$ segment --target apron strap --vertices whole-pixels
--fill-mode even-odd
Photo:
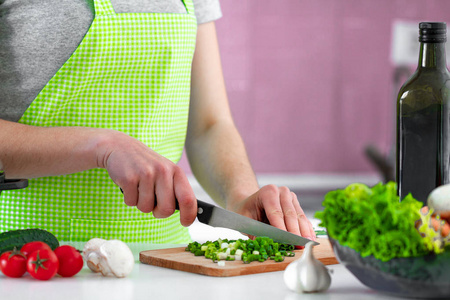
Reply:
[[[188,14],[193,14],[194,10],[194,8],[192,0],[182,0],[183,3],[185,7]]]
[[[114,9],[110,0],[93,0],[95,9],[95,14],[98,15],[108,15],[115,14],[115,13]],[[194,10],[193,2],[191,1],[182,0],[188,14],[193,14]]]
[[[115,13],[114,9],[110,0],[93,0],[95,9],[95,15],[110,15],[115,14]]]

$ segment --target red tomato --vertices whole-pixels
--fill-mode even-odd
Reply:
[[[44,242],[40,241],[35,241],[27,243],[23,246],[22,247],[20,251],[27,257],[29,257],[29,255],[35,251],[43,249],[46,249],[51,250],[50,246]]]
[[[55,276],[58,270],[59,264],[58,259],[56,255],[52,250],[46,249],[41,249],[29,254],[27,261],[27,270],[31,275],[33,277],[40,280],[48,280]]]
[[[4,275],[15,278],[22,277],[27,270],[26,265],[27,260],[25,255],[24,255],[19,251],[15,249],[15,250],[3,253],[0,257],[0,269]]]
[[[79,251],[75,248],[71,246],[67,245],[62,245],[64,246],[57,247],[54,252],[58,258],[59,264],[58,274],[64,277],[70,277],[76,274],[82,269],[83,265],[83,259]]]

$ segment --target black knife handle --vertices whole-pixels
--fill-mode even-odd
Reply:
[[[213,210],[215,206],[211,204],[197,199],[197,207],[198,205],[197,212],[197,217],[199,221],[205,224],[209,224],[210,219],[212,215]]]
[[[213,210],[215,206],[211,204],[197,199],[197,217],[199,221],[205,224],[209,224],[209,221],[212,215]],[[179,204],[177,200],[175,209],[179,211]],[[155,206],[156,204],[156,198],[155,200]]]
[[[199,221],[203,223],[208,224],[211,217],[214,206],[214,205],[205,202],[197,199],[197,207],[198,205],[197,212],[197,217]],[[175,203],[175,209],[179,211],[179,204],[177,200]],[[157,203],[156,197],[155,200],[154,204],[156,207]],[[123,195],[123,191],[120,187],[120,190]]]

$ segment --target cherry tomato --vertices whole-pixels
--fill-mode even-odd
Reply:
[[[40,280],[48,280],[55,276],[58,270],[59,264],[58,259],[56,255],[52,250],[46,249],[42,249],[35,251],[28,256],[27,263],[27,270],[30,274],[33,277]]]
[[[58,274],[64,277],[70,277],[76,274],[82,269],[83,265],[83,259],[79,251],[75,248],[69,245],[62,245],[64,246],[57,247],[54,252],[58,258],[59,264]]]
[[[4,253],[0,256],[0,269],[5,276],[16,278],[22,277],[25,273],[27,269],[26,264],[27,260],[26,256],[19,251],[15,249],[12,251],[8,251]]]
[[[21,251],[26,257],[30,257],[28,256],[35,251],[43,249],[46,249],[51,250],[50,246],[44,242],[40,241],[35,241],[27,243],[21,248],[20,252]]]

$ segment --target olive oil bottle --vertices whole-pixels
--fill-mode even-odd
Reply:
[[[397,142],[396,173],[399,196],[401,200],[410,193],[418,200],[426,203],[428,194],[436,187],[443,184],[449,183],[450,136],[450,75],[447,68],[445,47],[446,37],[446,23],[423,22],[419,24],[419,35],[420,49],[418,67],[414,73],[400,89],[397,100]]]

